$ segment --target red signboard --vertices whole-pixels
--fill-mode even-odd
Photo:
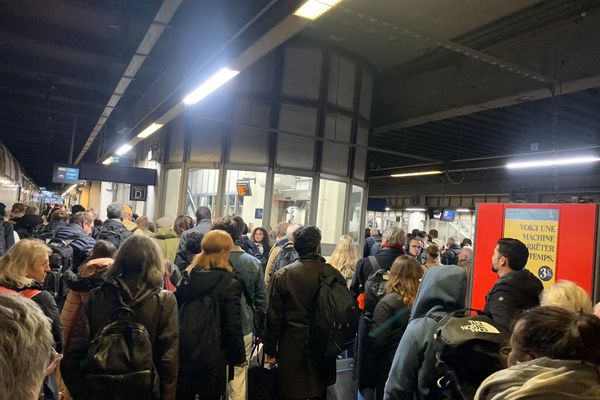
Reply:
[[[555,270],[555,280],[569,280],[575,282],[587,291],[592,296],[594,273],[597,217],[597,204],[509,204],[483,203],[478,206],[475,245],[475,254],[472,293],[472,307],[476,309],[483,309],[485,302],[485,296],[499,276],[491,270],[491,258],[498,239],[504,236],[504,220],[506,208],[543,209],[558,209],[558,228]]]

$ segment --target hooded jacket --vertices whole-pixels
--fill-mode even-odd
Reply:
[[[527,362],[519,363],[506,369],[497,372],[487,378],[480,386],[475,396],[475,400],[513,400],[520,399],[543,400],[551,399],[570,400],[595,400],[600,399],[599,367],[577,360],[559,360],[542,357]]]
[[[446,314],[465,308],[466,286],[467,280],[464,268],[453,266],[444,266],[428,270],[425,274],[419,288],[416,300],[411,311],[411,319],[400,341],[394,357],[391,370],[385,386],[384,400],[412,399],[427,399],[431,388],[435,385],[436,359],[437,346],[434,335],[438,327],[436,320],[428,317],[434,314]]]
[[[200,268],[194,268],[190,273],[184,272],[184,277],[176,292],[177,300],[182,308],[185,303],[207,296],[215,296],[218,302],[220,315],[220,347],[212,350],[218,354],[213,365],[201,369],[195,368],[187,368],[186,361],[186,354],[181,353],[181,365],[178,392],[189,395],[200,393],[206,396],[212,395],[217,396],[224,394],[226,382],[226,366],[239,365],[245,361],[245,348],[243,340],[241,306],[242,288],[240,282],[235,279],[232,273],[222,269],[216,269],[207,270]],[[186,331],[181,331],[182,342],[187,335]],[[191,327],[191,331],[196,331],[204,326]],[[196,321],[201,325],[204,320],[201,316]],[[186,312],[184,307],[181,312]],[[219,343],[219,338],[214,340]]]
[[[63,325],[64,347],[64,353],[65,357],[60,364],[62,378],[73,397],[78,398],[82,395],[82,385],[84,377],[80,364],[84,356],[89,338],[89,334],[86,317],[82,310],[89,297],[91,290],[100,286],[105,282],[101,274],[107,270],[113,263],[113,258],[97,258],[89,261],[80,266],[78,274],[74,275],[71,270],[64,273],[69,290],[60,317]]]
[[[180,241],[179,237],[175,231],[171,226],[159,228],[154,236],[161,250],[164,257],[171,262],[175,262],[175,260]]]
[[[486,296],[486,303],[484,309],[484,313],[497,323],[508,331],[511,331],[511,324],[518,311],[538,306],[540,301],[540,295],[543,289],[541,281],[532,274],[529,270],[524,269],[522,270],[512,271],[499,278]]]
[[[179,338],[177,303],[173,294],[166,290],[161,290],[158,294],[137,305],[133,309],[139,322],[145,326],[149,334],[153,349],[154,364],[158,373],[160,382],[160,400],[170,400],[175,399],[176,391],[178,366]],[[118,286],[115,282],[110,281],[91,292],[90,297],[84,308],[88,323],[90,338],[94,337],[98,331],[108,324],[118,308],[120,307],[116,291]],[[145,295],[145,293],[153,288],[146,280],[145,275],[134,273],[120,276],[126,285],[122,294],[124,302],[130,302]]]

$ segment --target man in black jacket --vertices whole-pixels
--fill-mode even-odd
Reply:
[[[447,243],[448,248],[441,256],[441,263],[444,265],[457,265],[458,259],[458,255],[461,249],[458,238],[456,237],[449,237]]]
[[[320,254],[321,233],[315,225],[298,228],[294,233],[294,245],[299,255],[299,259],[277,272],[273,278],[267,314],[267,326],[264,347],[268,362],[272,365],[279,364],[278,383],[283,399],[325,399],[327,386],[334,384],[336,379],[336,366],[335,359],[324,359],[310,350],[307,338],[311,318],[313,311],[313,302],[322,280],[321,275],[325,273],[339,275],[339,279],[343,280],[342,274],[324,261]]]
[[[96,240],[106,240],[112,243],[115,247],[119,248],[123,241],[134,234],[131,231],[127,230],[121,220],[122,212],[122,206],[118,203],[112,203],[107,206],[107,220],[99,227],[94,230],[93,237]]]
[[[73,262],[72,269],[74,273],[77,273],[80,265],[89,257],[96,242],[95,239],[90,236],[94,227],[94,218],[92,213],[83,211],[72,215],[70,223],[57,231],[55,237],[66,241],[73,250]]]
[[[518,311],[534,307],[539,305],[539,298],[543,288],[542,282],[528,270],[524,269],[529,256],[529,252],[525,244],[517,239],[507,238],[500,238],[492,256],[492,270],[498,274],[499,278],[487,295],[484,312],[497,323],[510,331],[512,327],[512,322]]]

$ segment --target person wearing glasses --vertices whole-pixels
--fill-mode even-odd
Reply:
[[[5,293],[16,293],[33,300],[51,321],[51,330],[54,342],[54,348],[58,353],[62,352],[63,343],[62,326],[59,312],[54,297],[47,291],[42,289],[46,275],[50,270],[48,254],[50,250],[42,241],[25,239],[18,242],[12,247],[0,259],[0,283],[1,291]],[[58,399],[58,392],[54,375],[49,375],[43,386],[43,391],[46,399]]]

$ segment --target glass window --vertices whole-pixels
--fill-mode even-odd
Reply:
[[[356,71],[356,66],[354,62],[346,58],[333,55],[332,54],[330,64],[330,72],[328,86],[328,101],[334,105],[348,109],[352,109],[354,101],[354,94]]]
[[[186,214],[195,219],[195,212],[198,206],[208,206],[214,213],[215,209],[218,186],[219,169],[191,169],[189,171],[186,192],[185,210]]]
[[[351,195],[350,193],[349,212],[348,214],[349,218],[348,233],[354,240],[357,244],[360,240],[361,236],[360,227],[362,211],[364,190],[362,187],[353,185]]]
[[[307,224],[309,217],[311,195],[312,183],[312,178],[299,176],[275,174],[274,178],[273,191],[272,206],[270,219],[271,223],[270,227],[273,228],[280,222],[285,221],[291,223]]]
[[[314,49],[298,47],[288,47],[285,49],[284,70],[282,86],[282,90],[285,95],[313,99],[317,99],[319,95],[320,82],[321,78],[321,67],[322,55],[320,51]]]
[[[241,216],[250,228],[263,226],[263,216],[265,192],[266,172],[243,171],[229,170],[227,174],[226,186],[223,201],[222,215],[231,215],[235,214]]]
[[[176,118],[171,124],[171,125],[168,137],[168,158],[169,162],[180,162],[184,161],[184,152],[185,130],[185,124],[182,118]]]
[[[320,183],[318,200],[316,225],[321,230],[322,236],[322,243],[331,244],[336,244],[343,231],[346,190],[346,183],[322,179],[321,178]]]
[[[178,216],[179,202],[179,198],[181,178],[181,169],[170,169],[166,171],[165,194],[164,210],[163,215],[174,220]]]

